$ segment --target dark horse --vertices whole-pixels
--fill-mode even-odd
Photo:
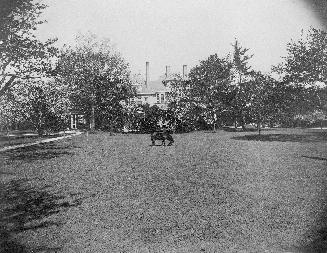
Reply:
[[[167,140],[169,141],[168,146],[171,146],[173,144],[174,140],[170,133],[166,130],[159,130],[151,133],[151,138],[152,144],[154,147],[156,139],[157,140],[161,140],[163,146],[167,146],[166,145],[165,141]]]

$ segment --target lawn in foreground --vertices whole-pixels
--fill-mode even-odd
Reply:
[[[1,164],[0,175],[3,188],[1,197],[5,202],[22,203],[26,206],[25,199],[37,204],[29,206],[40,213],[44,220],[33,219],[31,212],[19,219],[27,222],[16,234],[21,241],[31,247],[55,249],[64,252],[202,252],[282,252],[288,250],[303,253],[306,247],[317,251],[324,246],[322,238],[325,226],[322,220],[325,214],[327,176],[325,172],[327,140],[325,132],[309,130],[277,130],[264,132],[264,136],[259,138],[254,133],[235,133],[219,131],[215,133],[199,132],[175,135],[175,143],[172,147],[150,146],[149,135],[118,135],[100,134],[76,137],[70,140],[0,154]],[[22,208],[9,209],[4,205],[4,210],[22,213]],[[16,181],[16,185],[9,182],[23,177],[27,182]],[[8,194],[17,196],[8,200]],[[24,195],[24,199],[16,197]]]

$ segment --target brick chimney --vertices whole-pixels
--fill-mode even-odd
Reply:
[[[170,66],[166,66],[166,75],[165,73],[166,78],[168,78],[170,74]]]
[[[187,65],[183,65],[183,79],[186,79],[187,77]]]
[[[145,86],[148,87],[149,77],[149,62],[146,62],[146,75]]]

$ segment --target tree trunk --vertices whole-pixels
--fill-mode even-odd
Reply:
[[[243,117],[242,115],[241,122],[242,131],[246,131],[245,122],[244,118]]]
[[[257,124],[258,135],[261,135],[261,124],[259,120],[258,119]]]
[[[7,135],[6,133],[9,145],[11,144],[10,135],[9,137],[10,131],[8,125],[7,125],[6,129],[7,131]]]
[[[246,131],[245,122],[244,115],[243,114],[243,110],[241,113],[241,117],[240,124],[241,122],[242,131]]]
[[[90,131],[94,131],[95,129],[95,109],[94,104],[91,109],[91,113],[90,124]]]
[[[13,85],[14,81],[16,78],[16,76],[11,76],[10,78],[3,86],[0,90],[0,97]],[[1,86],[3,84],[1,83],[0,83]]]
[[[35,127],[37,132],[39,136],[42,136],[44,132],[42,121],[42,115],[38,114],[40,115],[36,115],[39,117],[37,118],[36,119]]]

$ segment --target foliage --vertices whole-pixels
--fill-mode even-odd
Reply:
[[[156,105],[150,106],[147,104],[146,104],[142,106],[143,113],[143,118],[140,127],[141,132],[149,132],[154,130],[157,129],[160,123],[162,124],[164,120],[164,114],[165,114],[164,110],[163,110],[157,106]]]
[[[67,47],[62,50],[57,66],[56,71],[65,83],[69,84],[72,90],[72,95],[71,97],[74,108],[85,114],[89,121],[94,117],[98,129],[116,129],[122,127],[124,114],[121,102],[134,94],[130,81],[130,74],[128,65],[120,55],[113,50],[109,40],[104,39],[100,41],[94,34],[87,34],[76,37],[77,43],[76,47]],[[94,107],[95,116],[92,109]]]
[[[170,128],[177,132],[188,132],[194,129],[194,122],[193,117],[196,112],[192,107],[192,101],[190,95],[190,82],[188,78],[184,78],[179,74],[172,74],[169,79],[165,83],[170,89],[167,100],[168,100],[168,107],[166,115],[166,119],[169,123]]]
[[[207,60],[200,61],[200,64],[192,69],[189,74],[190,95],[191,109],[200,114],[194,115],[196,119],[202,118],[209,124],[215,123],[220,117],[226,109],[226,105],[230,100],[230,95],[229,84],[232,66],[231,62],[227,58],[219,58],[217,54],[209,56]]]
[[[313,28],[310,28],[306,35],[303,31],[299,40],[295,41],[294,40],[287,44],[287,55],[284,59],[284,62],[272,68],[273,70],[283,76],[283,82],[290,86],[294,86],[293,90],[294,102],[290,109],[298,115],[305,115],[319,111],[326,114],[327,112],[327,94],[326,90],[327,72],[327,34],[325,31]]]
[[[316,82],[321,82],[326,83],[327,77],[327,32],[315,28],[311,28],[306,35],[302,30],[302,34],[300,39],[296,41],[293,40],[287,44],[287,55],[284,59],[284,62],[273,68],[273,70],[279,73],[284,75],[284,80],[300,85],[304,85],[313,84]]]
[[[181,119],[182,118],[177,118],[176,114],[173,108],[169,105],[167,110],[162,109],[155,105],[151,106],[148,104],[141,105],[134,105],[126,106],[124,125],[131,131],[134,131],[142,133],[149,133],[159,128],[165,126],[172,130],[178,131],[180,132],[191,128],[187,124],[189,123],[185,118]],[[182,128],[186,128],[185,129],[182,131]]]
[[[39,16],[46,7],[45,5],[31,0],[2,0],[0,8],[0,93],[1,97],[14,83],[14,81],[20,78],[31,78],[48,72],[51,68],[51,62],[49,59],[57,53],[56,49],[51,46],[55,40],[49,40],[44,43],[36,39],[35,35],[33,33],[41,23],[45,22],[39,20]]]
[[[138,120],[137,127],[138,125],[138,130],[142,133],[149,133],[154,130],[158,128],[160,124],[162,124],[165,118],[165,111],[157,106],[155,105],[151,106],[147,104],[137,106],[137,110],[134,111]]]
[[[280,92],[281,84],[268,75],[265,75],[260,72],[252,72],[252,80],[247,83],[248,89],[248,93],[251,94],[248,103],[249,112],[251,119],[251,121],[256,123],[258,129],[259,135],[261,130],[261,125],[267,123],[272,126],[276,123],[275,120],[281,115],[279,115],[282,110],[283,94]]]
[[[202,127],[206,127],[205,125],[227,125],[237,121],[244,125],[250,118],[248,105],[251,98],[251,91],[248,83],[251,79],[251,68],[247,62],[253,57],[247,53],[249,49],[241,47],[237,39],[233,45],[234,50],[232,59],[229,55],[221,59],[217,54],[210,55],[207,60],[201,61],[199,65],[195,67],[190,71],[189,78],[190,89],[188,93],[189,97],[190,108],[198,113],[195,121],[200,122],[205,122],[206,124],[201,123]]]
[[[187,79],[183,79],[183,77],[179,74],[174,73],[176,74],[171,74],[169,79],[163,81],[164,85],[169,87],[170,91],[167,98],[168,102],[168,103],[172,103],[176,102],[177,103],[184,100],[188,98],[189,88],[189,82]]]
[[[230,109],[233,119],[234,117],[235,127],[237,120],[241,125],[244,130],[245,129],[245,125],[250,118],[249,113],[249,105],[251,97],[251,89],[248,85],[252,78],[253,72],[248,62],[254,55],[248,55],[249,49],[241,46],[236,39],[235,42],[232,46],[233,46],[233,53],[232,66],[233,64],[231,79],[231,92],[234,96],[232,101]]]
[[[14,127],[15,129],[17,125],[17,124],[22,122],[25,121],[25,120],[20,113],[20,108],[18,107],[13,95],[12,92],[8,92],[11,90],[7,90],[3,95],[1,98],[0,103],[0,130],[6,129],[8,131]]]
[[[247,55],[247,54],[249,50],[248,48],[243,48],[243,47],[239,45],[239,43],[236,38],[234,44],[232,44],[232,45],[234,49],[233,54],[233,58],[232,63],[233,61],[233,66],[234,74],[237,75],[238,79],[237,82],[242,83],[243,79],[243,75],[246,75],[250,73],[251,71],[251,66],[250,68],[248,61],[254,56],[252,55]]]
[[[43,134],[46,131],[58,131],[67,127],[67,113],[69,106],[69,100],[67,87],[60,85],[53,80],[49,81],[31,81],[17,82],[10,92],[11,96],[11,110],[15,113],[15,117],[20,118],[20,122],[26,122],[31,124],[37,130],[39,134]]]

